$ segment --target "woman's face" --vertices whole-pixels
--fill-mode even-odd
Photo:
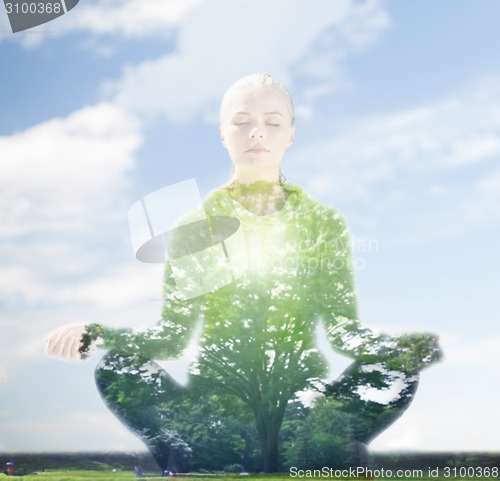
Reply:
[[[262,180],[274,181],[278,180],[280,164],[283,160],[285,152],[293,143],[295,133],[291,111],[288,100],[283,93],[275,89],[266,87],[255,90],[241,90],[234,93],[229,101],[220,125],[220,135],[223,144],[227,149],[234,166],[236,178],[243,182]]]

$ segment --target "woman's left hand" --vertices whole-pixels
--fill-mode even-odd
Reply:
[[[396,338],[396,348],[397,354],[387,361],[387,366],[391,369],[402,371],[408,374],[416,374],[426,368],[442,360],[443,354],[438,342],[438,336],[431,333],[416,333],[414,334],[406,334]]]

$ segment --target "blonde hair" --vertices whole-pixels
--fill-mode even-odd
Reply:
[[[289,112],[292,120],[292,125],[294,122],[294,108],[292,99],[290,93],[282,84],[267,73],[255,73],[241,78],[232,84],[226,91],[222,99],[220,109],[220,123],[222,124],[229,103],[234,93],[243,90],[250,91],[265,88],[269,88],[277,90],[285,96],[289,108]]]

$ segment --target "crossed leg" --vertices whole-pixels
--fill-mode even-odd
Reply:
[[[404,413],[411,403],[417,390],[419,375],[409,375],[403,372],[388,369],[383,362],[371,364],[355,361],[335,380],[325,388],[325,396],[336,401],[335,409],[341,413],[350,427],[354,453],[350,464],[358,466],[368,466],[368,454],[367,445],[376,437],[391,425]]]
[[[95,372],[96,385],[101,396],[107,406],[121,422],[143,441],[162,470],[169,469],[173,471],[180,470],[186,465],[189,448],[173,429],[168,428],[168,417],[162,409],[162,403],[166,400],[173,400],[178,399],[180,403],[187,393],[188,389],[180,385],[158,364],[153,361],[137,356],[125,356],[111,352],[104,356],[98,365]]]
[[[181,386],[159,365],[153,361],[139,356],[125,356],[111,352],[104,356],[98,365],[95,374],[97,387],[106,405],[127,427],[145,443],[161,469],[182,470],[188,465],[190,448],[179,436],[172,424],[171,413],[164,412],[165,401],[173,402],[182,405],[194,383],[204,382],[199,376],[192,376],[189,387]],[[418,384],[418,376],[410,376],[401,372],[388,370],[383,363],[366,364],[356,361],[347,368],[338,379],[326,386],[325,396],[336,401],[333,409],[344,416],[350,427],[353,456],[348,462],[355,466],[367,465],[367,444],[402,415],[411,402]],[[210,386],[210,382],[203,385]]]

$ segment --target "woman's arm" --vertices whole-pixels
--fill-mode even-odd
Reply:
[[[179,356],[187,345],[193,334],[201,314],[201,297],[183,301],[178,294],[176,283],[169,263],[166,263],[162,315],[154,327],[142,330],[122,329],[108,327],[93,323],[86,325],[64,327],[50,334],[46,341],[48,355],[74,361],[84,360],[98,347],[118,353],[122,353],[128,355],[132,354],[151,359],[175,358]]]
[[[428,333],[411,334],[394,337],[377,332],[364,326],[358,318],[357,296],[355,290],[350,234],[347,223],[342,215],[333,209],[326,209],[321,229],[320,256],[320,273],[318,281],[318,312],[322,320],[332,348],[350,357],[368,362],[376,362],[385,361],[390,368],[410,373],[415,373],[440,359],[441,355],[436,336]]]

